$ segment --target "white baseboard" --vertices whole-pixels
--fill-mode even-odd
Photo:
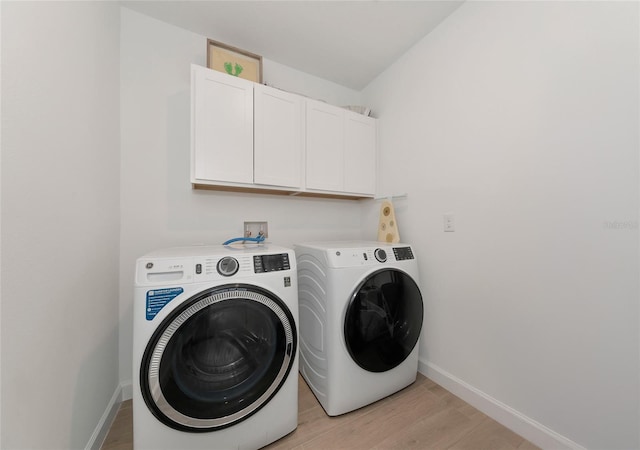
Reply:
[[[126,381],[121,383],[122,393],[122,397],[121,401],[124,401],[132,399],[133,393],[133,388],[131,379]]]
[[[543,449],[582,450],[587,450],[578,444],[495,399],[435,365],[420,359],[419,364],[419,372],[503,425]]]
[[[107,436],[109,430],[116,416],[121,403],[125,400],[132,398],[132,382],[128,381],[119,385],[114,392],[103,414],[89,440],[84,450],[99,450]]]

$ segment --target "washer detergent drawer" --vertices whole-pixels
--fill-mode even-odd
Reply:
[[[192,258],[178,258],[174,259],[138,259],[136,266],[136,274],[135,281],[137,286],[161,286],[183,282],[189,282],[193,280],[194,267]]]

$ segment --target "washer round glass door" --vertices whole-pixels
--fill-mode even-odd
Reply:
[[[402,363],[413,350],[419,339],[423,320],[423,305],[421,293],[415,281],[404,272],[393,269],[384,269],[371,274],[355,289],[346,313],[344,329],[346,345],[353,360],[362,368],[371,372],[383,372],[392,369]]]
[[[140,381],[143,398],[154,415],[165,424],[173,428],[185,431],[206,432],[230,426],[254,414],[274,396],[287,378],[295,358],[297,334],[293,317],[284,303],[272,293],[252,285],[227,285],[205,291],[186,301],[161,323],[146,347],[140,372]]]

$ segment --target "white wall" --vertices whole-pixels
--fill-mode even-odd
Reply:
[[[283,246],[307,240],[360,238],[361,204],[356,201],[313,199],[192,190],[189,177],[190,135],[190,63],[206,65],[206,38],[126,9],[121,9],[121,203],[120,374],[121,380],[132,380],[132,317],[134,265],[136,258],[154,249],[171,246],[199,243],[219,244],[230,238],[240,236],[244,220],[268,220],[270,241]],[[351,104],[360,100],[358,93],[269,61],[264,61],[264,81],[268,84],[339,104]],[[227,42],[223,36],[211,36],[217,40]]]
[[[106,2],[2,2],[2,245],[2,442],[3,449],[85,448],[118,385],[118,353],[119,125],[118,121],[119,11],[117,4]]]
[[[579,446],[596,449],[638,448],[639,403],[638,254],[639,45],[638,2],[467,2],[374,82],[364,92],[365,102],[377,111],[380,121],[382,191],[408,192],[408,199],[395,202],[402,239],[416,245],[426,310],[421,352],[422,369],[433,377],[466,394],[472,394],[512,415],[511,425],[522,419],[530,425],[531,437],[544,447]],[[455,213],[456,232],[444,234],[442,214]],[[372,206],[363,216],[363,224],[373,220],[378,210]]]
[[[0,352],[0,446],[2,441],[2,384],[2,365],[1,350]],[[0,350],[2,347],[2,326],[1,328],[2,321],[2,317],[1,313],[2,309],[2,258],[0,257]],[[2,72],[2,8],[0,5],[0,86],[2,86],[1,76]],[[0,125],[0,199],[2,198],[2,167],[1,163],[2,135],[2,128]],[[0,200],[0,255],[2,254],[2,203]],[[0,124],[2,120],[2,93],[0,88]]]
[[[321,100],[333,105],[341,106],[350,105],[356,105],[360,104],[361,98],[361,93],[337,84],[291,68],[273,61],[263,58],[263,82],[268,85],[315,99]]]

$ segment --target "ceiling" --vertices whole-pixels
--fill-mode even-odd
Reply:
[[[120,2],[124,6],[160,20],[259,55],[276,62],[359,91],[452,13],[463,2],[454,0],[436,1],[369,0],[349,1],[272,1],[268,0],[256,1],[193,1],[136,0]]]

